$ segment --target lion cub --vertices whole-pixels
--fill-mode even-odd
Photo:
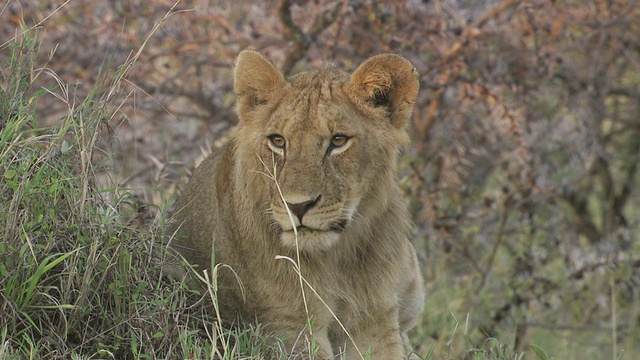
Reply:
[[[293,354],[309,354],[313,343],[319,358],[374,359],[405,359],[411,353],[405,333],[418,321],[424,301],[424,289],[415,251],[408,239],[412,224],[395,177],[399,151],[409,140],[405,129],[419,88],[416,71],[408,61],[396,55],[381,55],[370,58],[350,74],[332,67],[326,67],[287,77],[257,51],[242,51],[237,59],[234,87],[237,97],[238,126],[229,143],[218,153],[208,157],[196,171],[178,201],[177,223],[183,236],[173,240],[173,245],[187,260],[203,269],[210,269],[213,249],[215,264],[226,264],[218,271],[219,305],[222,316],[229,322],[258,323],[281,336]],[[179,267],[166,267],[166,272],[180,277]],[[305,284],[303,289],[293,261],[297,262]],[[305,332],[312,340],[301,340],[300,333]]]

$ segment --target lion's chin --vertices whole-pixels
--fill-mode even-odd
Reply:
[[[332,230],[327,231],[317,230],[313,230],[306,227],[301,227],[297,229],[297,239],[294,231],[283,231],[281,234],[281,241],[284,246],[295,249],[297,247],[301,251],[310,252],[327,250],[337,243],[341,235],[341,232]]]

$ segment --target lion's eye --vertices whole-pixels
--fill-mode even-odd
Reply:
[[[280,135],[276,134],[272,134],[274,135],[270,135],[269,138],[270,141],[273,146],[279,149],[284,149],[286,144],[285,138]]]
[[[346,145],[349,139],[347,136],[343,135],[336,135],[332,137],[331,142],[331,146],[334,148],[338,148],[343,146]]]

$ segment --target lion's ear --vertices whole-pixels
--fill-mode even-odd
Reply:
[[[266,104],[273,95],[280,88],[284,85],[286,81],[283,74],[266,58],[258,52],[253,50],[244,50],[238,56],[235,69],[234,78],[234,90],[237,96],[237,105],[238,111],[241,115],[247,111],[250,111],[260,105]]]
[[[417,72],[410,62],[400,56],[389,54],[384,54],[372,57],[359,66],[351,76],[350,83],[351,88],[357,97],[372,106],[378,107],[382,106],[386,107],[392,124],[398,128],[403,128],[408,122],[419,87]]]

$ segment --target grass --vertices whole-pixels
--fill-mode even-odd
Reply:
[[[257,356],[263,352],[264,337],[257,332],[233,332],[220,328],[212,310],[211,291],[201,294],[187,289],[183,284],[163,278],[150,249],[163,238],[164,223],[161,219],[150,229],[144,230],[131,225],[124,214],[131,211],[128,204],[136,202],[129,193],[117,188],[99,190],[94,186],[96,172],[100,170],[99,158],[106,156],[97,145],[108,120],[117,114],[116,94],[120,94],[120,84],[132,62],[117,68],[105,64],[97,84],[83,100],[76,98],[65,83],[51,70],[32,63],[37,44],[35,33],[27,31],[1,51],[8,55],[0,65],[2,89],[0,94],[0,235],[0,355],[1,359],[77,359],[100,358],[127,359],[238,358],[238,352]],[[45,97],[64,102],[68,110],[55,124],[39,124],[34,106]],[[39,89],[36,80],[50,76],[56,85]],[[160,214],[167,209],[163,203]]]
[[[165,235],[164,217],[168,204],[157,205],[159,215],[152,226],[142,229],[129,219],[136,213],[137,200],[123,188],[97,189],[95,177],[110,154],[98,146],[110,119],[119,115],[123,93],[121,85],[144,45],[130,61],[117,67],[105,62],[97,83],[85,97],[79,98],[54,71],[33,62],[38,37],[33,31],[25,31],[0,51],[3,55],[0,70],[0,237],[0,359],[236,359],[287,358],[286,350],[277,338],[264,335],[260,328],[231,330],[220,327],[216,307],[215,270],[212,279],[202,279],[208,288],[202,293],[189,289],[182,283],[166,279],[161,273],[154,254]],[[516,353],[497,341],[491,340],[479,347],[469,342],[456,319],[456,324],[441,324],[454,330],[450,340],[467,344],[464,359],[523,359],[525,353]],[[36,106],[44,99],[63,102],[67,109],[55,124],[40,124],[36,115]],[[541,348],[530,348],[538,359],[549,359]],[[47,88],[37,86],[45,76],[55,84]],[[431,359],[433,349],[421,358]]]

